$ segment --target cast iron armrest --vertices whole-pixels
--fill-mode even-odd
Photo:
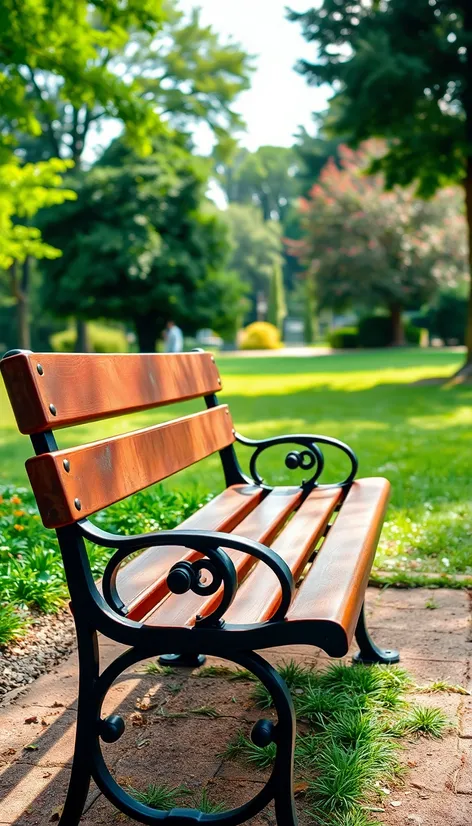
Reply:
[[[196,620],[199,627],[218,625],[225,612],[234,600],[238,585],[237,574],[234,564],[224,548],[228,548],[248,554],[265,563],[278,578],[281,589],[281,602],[272,620],[280,620],[284,618],[290,606],[295,590],[295,583],[290,569],[284,560],[274,551],[261,543],[229,533],[195,530],[171,530],[131,536],[121,536],[106,532],[86,520],[76,523],[84,537],[100,546],[117,549],[106,566],[102,580],[103,595],[109,606],[122,615],[124,607],[116,587],[116,577],[121,563],[129,555],[149,547],[170,546],[180,546],[196,551],[204,557],[195,561],[181,560],[170,569],[167,579],[168,586],[173,593],[183,594],[190,590],[203,596],[211,596],[223,585],[223,597],[211,615]],[[209,571],[213,580],[207,584],[201,582],[200,575],[202,570]]]
[[[236,441],[246,446],[255,448],[250,460],[249,467],[252,478],[257,484],[263,487],[267,487],[257,469],[257,462],[260,455],[269,448],[283,444],[296,445],[304,449],[300,450],[292,450],[287,453],[285,460],[286,467],[292,470],[299,468],[306,470],[315,469],[313,475],[307,480],[303,480],[301,486],[307,493],[315,487],[327,488],[339,486],[344,487],[350,486],[356,475],[358,468],[358,460],[353,450],[345,443],[334,438],[321,435],[300,434],[284,435],[262,439],[249,439],[236,432]],[[333,484],[325,485],[318,484],[318,480],[324,468],[324,457],[320,445],[327,445],[335,447],[347,455],[351,463],[351,468],[345,479]]]

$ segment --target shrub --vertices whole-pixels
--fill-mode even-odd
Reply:
[[[88,323],[88,330],[89,338],[91,349],[95,352],[111,353],[118,352],[128,352],[128,343],[123,330],[115,329],[96,323]],[[53,350],[59,352],[73,352],[76,348],[76,332],[73,327],[50,336],[50,342]]]
[[[359,323],[359,346],[366,348],[374,348],[387,347],[391,345],[393,340],[393,330],[391,318],[387,316],[368,316],[361,319]]]
[[[406,323],[404,329],[405,339],[407,343],[418,346],[420,344],[422,331],[419,327],[411,323]]]
[[[359,339],[358,330],[354,327],[345,327],[330,330],[328,334],[328,342],[331,347],[335,349],[352,349],[358,347],[359,343]]]
[[[6,486],[0,488],[0,645],[4,645],[22,634],[27,627],[31,609],[38,610],[48,613],[57,611],[64,605],[67,598],[67,590],[61,556],[54,533],[42,525],[33,494],[25,489]],[[123,534],[139,533],[173,528],[199,508],[209,498],[195,490],[187,492],[166,492],[159,486],[139,493],[96,515],[93,519],[106,530]],[[102,573],[111,553],[108,549],[89,545],[89,555],[93,576],[98,578]]]
[[[280,333],[276,326],[267,322],[254,322],[244,329],[242,334],[241,349],[253,350],[266,349],[276,349],[280,346]]]

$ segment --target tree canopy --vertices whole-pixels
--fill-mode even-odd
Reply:
[[[370,137],[382,137],[388,140],[388,151],[374,163],[374,170],[383,172],[388,186],[415,182],[420,195],[430,196],[440,187],[453,183],[462,183],[465,189],[469,235],[469,257],[472,264],[472,83],[472,5],[469,0],[394,0],[388,2],[356,3],[337,0],[323,0],[318,6],[302,14],[290,12],[289,18],[301,24],[305,39],[316,44],[318,55],[316,62],[300,61],[298,68],[312,84],[330,83],[335,91],[332,103],[336,106],[335,128],[339,134],[348,133],[356,143]],[[472,296],[471,292],[468,332],[468,362],[472,364]]]
[[[154,350],[156,340],[168,320],[173,319],[189,333],[205,325],[225,334],[239,312],[243,290],[236,277],[226,275],[224,269],[229,249],[226,228],[204,197],[208,169],[205,163],[192,157],[185,148],[162,136],[149,157],[141,159],[119,141],[113,143],[98,166],[79,179],[77,201],[51,211],[45,216],[43,231],[45,239],[63,250],[62,258],[44,264],[46,278],[44,287],[48,304],[58,315],[75,315],[87,320],[104,317],[134,323],[141,350]]]
[[[13,0],[3,0],[0,11],[0,145],[3,149],[12,147],[11,128],[37,137],[41,135],[41,118],[50,119],[55,110],[55,100],[39,85],[44,75],[59,79],[60,98],[77,108],[86,105],[89,109],[98,105],[127,124],[128,136],[142,149],[150,148],[149,137],[156,129],[158,118],[149,104],[136,81],[130,82],[109,70],[104,56],[125,47],[131,29],[143,30],[151,35],[157,32],[162,22],[162,0],[110,0],[106,3],[96,0],[22,0],[21,4]],[[60,155],[54,150],[51,155]]]
[[[226,163],[219,166],[219,181],[230,203],[251,204],[260,208],[265,220],[282,220],[291,200],[299,194],[299,187],[295,178],[296,170],[296,156],[292,148],[273,146],[261,146],[254,153],[242,148]]]
[[[316,299],[320,308],[329,307],[341,310],[347,307],[387,309],[391,315],[397,344],[402,342],[400,315],[403,309],[416,309],[433,296],[439,285],[450,288],[465,278],[467,263],[465,222],[460,213],[460,192],[450,188],[442,191],[433,199],[423,200],[416,197],[413,188],[395,188],[386,192],[382,174],[365,175],[373,158],[381,156],[382,146],[371,142],[357,151],[340,147],[341,169],[332,161],[327,164],[307,199],[301,200],[303,239],[292,244],[306,263],[309,277],[314,279]]]

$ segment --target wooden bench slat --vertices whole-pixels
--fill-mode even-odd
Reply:
[[[151,547],[122,567],[117,575],[117,587],[121,598],[128,607],[128,618],[136,620],[140,620],[154,608],[167,592],[166,577],[171,567],[181,559],[194,560],[200,555],[181,547],[169,546]],[[224,491],[180,524],[178,529],[187,530],[202,530],[231,532],[258,504],[266,492],[254,485],[234,485]]]
[[[298,488],[279,488],[273,489],[266,497],[240,524],[233,532],[240,536],[267,544],[271,543],[286,520],[300,502],[303,492]],[[146,620],[146,624],[168,626],[181,625],[193,625],[196,614],[207,615],[212,612],[221,599],[221,589],[212,596],[202,601],[202,597],[192,593],[181,595],[170,594],[163,602]],[[240,581],[245,577],[256,561],[248,555],[231,549],[226,549],[228,554],[234,562]]]
[[[271,546],[285,561],[291,569],[294,579],[298,581],[313,550],[322,536],[335,509],[341,500],[343,492],[341,488],[312,491],[296,513]],[[260,622],[270,618],[280,604],[281,590],[277,577],[263,562],[259,562],[238,590],[235,600],[226,613],[224,618],[228,623],[243,624]]]
[[[390,483],[384,478],[367,478],[354,482],[327,537],[315,559],[312,567],[298,592],[287,616],[288,621],[310,620],[310,622],[327,621],[338,625],[345,632],[347,644],[350,644],[364,598],[370,572],[389,500]]]
[[[211,353],[194,353],[176,354],[99,354],[23,353],[0,360],[0,366],[20,432],[30,434],[138,411],[214,393],[222,388],[217,368]]]
[[[45,527],[60,527],[77,521],[165,478],[187,467],[232,443],[235,439],[231,417],[226,404],[166,423],[77,447],[35,456],[25,464]]]

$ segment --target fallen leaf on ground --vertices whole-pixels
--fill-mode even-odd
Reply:
[[[24,745],[24,750],[33,751],[38,750],[38,745],[34,744],[29,744],[25,746]]]
[[[138,727],[144,726],[145,725],[145,721],[143,715],[139,712],[133,712],[130,716],[130,720],[133,726]]]
[[[30,716],[32,717],[25,718],[24,723],[27,724],[31,724],[39,722],[37,716]]]

